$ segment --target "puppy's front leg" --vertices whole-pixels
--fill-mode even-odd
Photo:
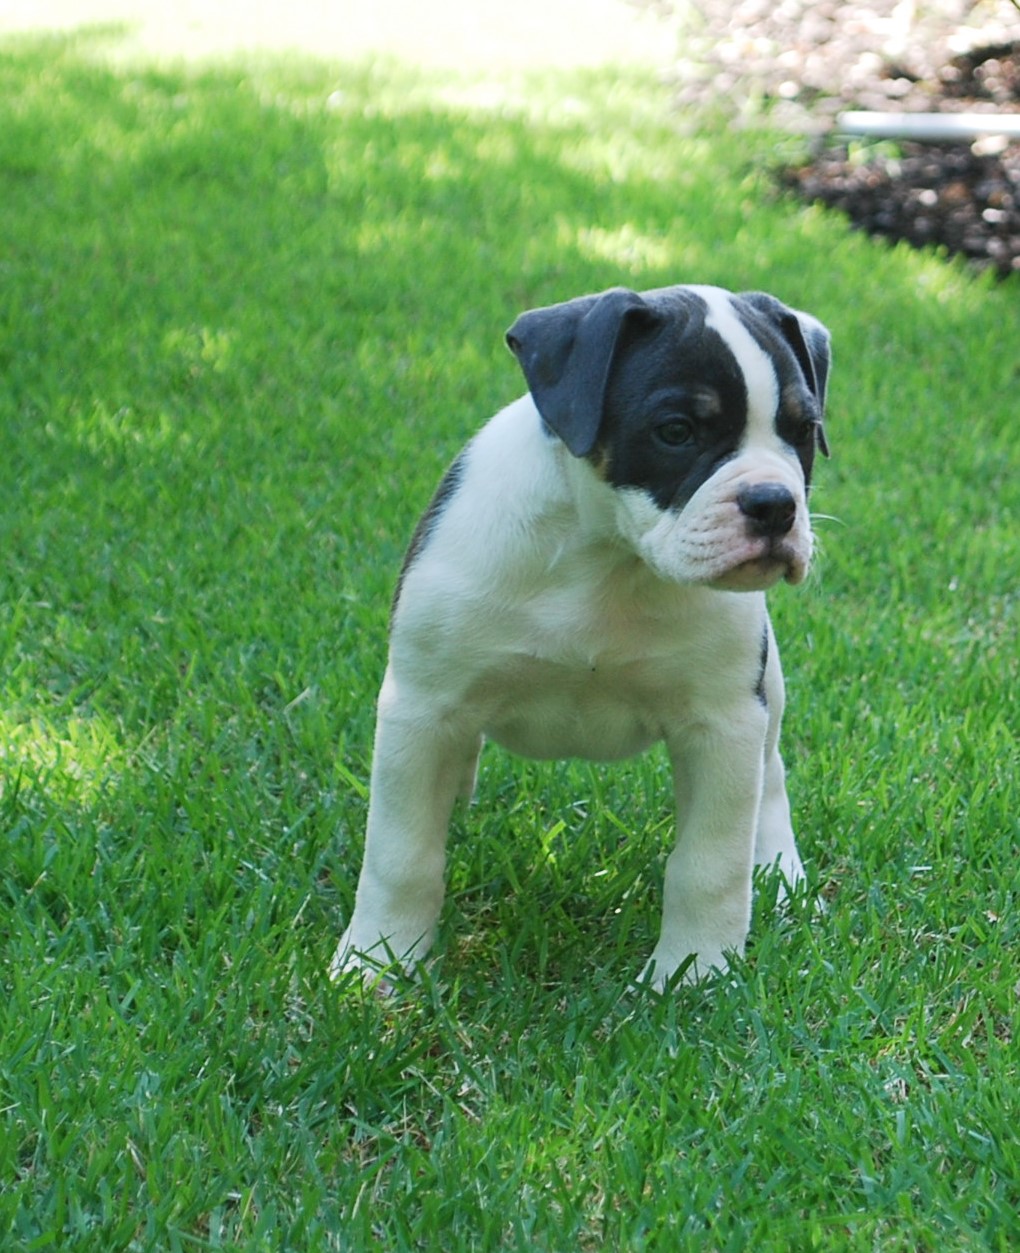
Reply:
[[[677,803],[677,842],[665,866],[662,926],[659,940],[643,975],[660,989],[687,958],[696,956],[686,975],[688,983],[707,974],[711,968],[727,969],[726,951],[742,952],[750,922],[754,841],[762,783],[762,751],[765,729],[765,711],[751,709],[734,720],[737,726],[706,728],[685,734],[680,742],[670,743]]]
[[[418,701],[400,692],[391,674],[386,674],[379,700],[364,859],[358,884],[353,915],[331,962],[330,974],[334,979],[347,969],[373,970],[388,965],[393,957],[408,967],[425,955],[433,941],[444,894],[445,843],[451,811],[457,794],[470,794],[481,739],[429,717]]]

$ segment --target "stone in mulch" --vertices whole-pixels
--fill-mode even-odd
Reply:
[[[764,103],[774,124],[827,134],[838,112],[846,110],[988,112],[1020,112],[1020,10],[1011,0],[849,0],[630,0],[671,14],[680,34],[680,53],[673,78],[678,107],[697,107],[709,102],[739,111]],[[844,141],[818,140],[807,164],[780,172],[780,182],[798,196],[839,209],[863,230],[921,246],[936,246],[1004,276],[1020,271],[1020,144],[983,139],[973,144]]]
[[[1020,272],[1020,145],[989,136],[971,144],[902,142],[821,146],[811,163],[781,172],[780,181],[802,198],[841,210],[862,230],[917,246],[937,246],[1003,276]],[[928,94],[929,111],[989,111],[989,105],[1020,107],[1020,46],[1018,42],[970,52],[949,62],[940,73],[938,86]]]

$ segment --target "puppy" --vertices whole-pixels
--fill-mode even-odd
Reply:
[[[353,915],[333,959],[331,974],[419,962],[433,942],[444,893],[445,839],[454,800],[471,796],[484,737],[529,757],[617,760],[664,741],[673,767],[678,839],[666,863],[661,933],[642,976],[662,989],[680,969],[687,981],[727,967],[727,953],[742,951],[749,925],[754,864],[777,867],[790,886],[804,877],[792,828],[778,741],[784,700],[783,678],[763,592],[778,581],[802,582],[813,554],[807,497],[816,450],[828,454],[822,422],[830,359],[829,334],[819,321],[763,293],[733,294],[713,286],[677,286],[641,293],[618,288],[523,313],[506,334],[530,391],[492,418],[452,463],[414,534],[394,599],[388,664],[379,699],[366,845]]]

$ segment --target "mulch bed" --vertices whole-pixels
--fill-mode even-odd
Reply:
[[[974,144],[895,142],[822,145],[810,163],[780,172],[780,182],[801,198],[842,210],[855,225],[868,232],[919,246],[937,246],[1003,276],[1020,272],[1020,144],[981,140]],[[1020,41],[975,51],[950,61],[920,104],[910,104],[931,111],[1020,111]]]

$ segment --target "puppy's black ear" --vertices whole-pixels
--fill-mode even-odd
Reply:
[[[614,359],[628,324],[654,318],[653,312],[637,293],[621,287],[521,314],[506,334],[507,343],[518,359],[541,417],[575,456],[584,457],[594,450],[603,414],[605,395]]]
[[[824,414],[831,361],[831,337],[826,327],[812,315],[790,308],[766,292],[744,293],[743,298],[768,317],[780,332],[794,353],[809,389],[818,401],[820,414]],[[818,430],[818,445],[825,457],[830,455],[823,424],[819,421]]]

